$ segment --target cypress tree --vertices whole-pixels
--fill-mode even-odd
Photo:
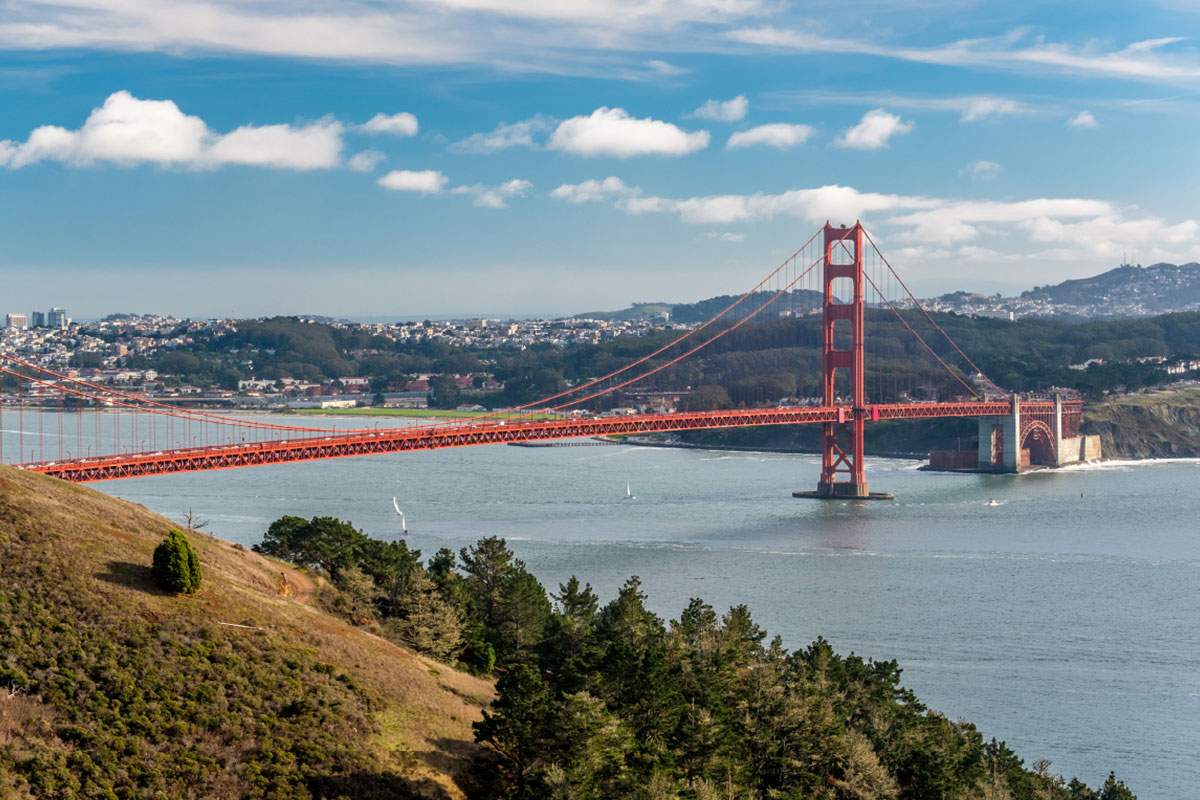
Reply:
[[[155,580],[163,589],[175,593],[192,594],[199,589],[201,582],[201,572],[199,557],[182,532],[172,529],[154,551],[152,571]]]

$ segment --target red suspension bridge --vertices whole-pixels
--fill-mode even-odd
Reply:
[[[16,354],[0,353],[0,376],[17,387],[16,400],[0,406],[0,461],[70,481],[84,482],[377,454],[572,438],[782,425],[822,425],[822,471],[816,491],[797,495],[862,499],[872,497],[865,474],[864,437],[869,422],[965,417],[980,419],[978,453],[955,454],[946,466],[1015,471],[1029,464],[1056,465],[1088,455],[1078,432],[1082,404],[1077,400],[1019,398],[996,387],[917,300],[862,226],[836,227],[827,224],[782,264],[707,320],[619,368],[503,414],[404,427],[354,429],[284,424],[250,416],[189,408],[89,380]],[[755,320],[820,316],[820,397],[804,403],[735,409],[608,415],[586,412],[633,385],[651,385]],[[891,315],[922,356],[957,388],[951,397],[917,399],[888,385],[888,374],[877,374],[868,386],[867,309],[874,315]]]

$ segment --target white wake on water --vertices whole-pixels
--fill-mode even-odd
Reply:
[[[1082,472],[1093,471],[1122,471],[1142,467],[1148,467],[1178,464],[1185,464],[1200,465],[1200,458],[1160,458],[1156,459],[1115,459],[1060,466],[1057,471],[1078,471]]]

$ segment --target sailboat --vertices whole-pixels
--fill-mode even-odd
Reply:
[[[631,484],[627,481],[625,500],[635,500],[636,498],[631,491]]]
[[[407,530],[406,519],[404,513],[399,507],[397,498],[394,495],[393,500],[393,506],[397,514],[400,518],[403,534],[407,534]]]

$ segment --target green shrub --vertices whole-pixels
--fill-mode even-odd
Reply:
[[[155,581],[165,590],[176,593],[191,594],[199,589],[201,582],[201,569],[198,555],[184,535],[179,530],[172,530],[156,548],[153,555],[153,573]]]

